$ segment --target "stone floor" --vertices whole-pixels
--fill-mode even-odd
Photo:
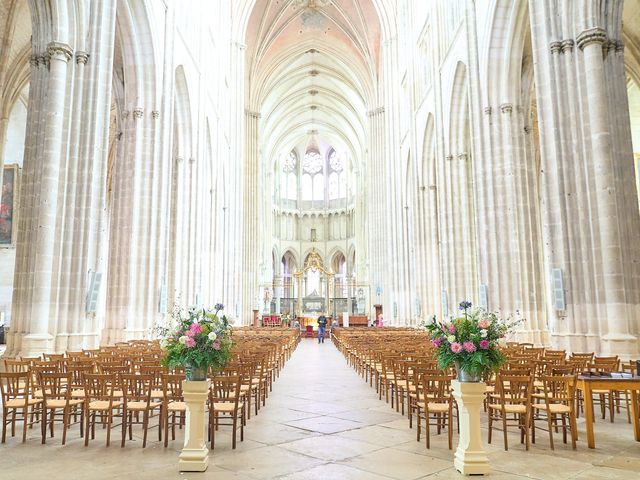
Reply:
[[[95,440],[85,449],[75,428],[70,436],[72,440],[62,447],[58,436],[42,446],[35,430],[31,431],[26,444],[21,444],[18,438],[10,438],[5,445],[0,445],[0,480],[149,479],[207,479],[224,480],[237,479],[327,480],[352,479],[372,480],[393,479],[463,479],[452,467],[453,452],[447,449],[446,436],[433,436],[431,450],[415,440],[415,431],[408,428],[408,421],[377,398],[375,392],[352,370],[331,343],[320,345],[311,340],[304,340],[281,374],[265,407],[246,426],[245,439],[235,451],[231,449],[229,437],[219,436],[206,474],[180,474],[177,469],[177,457],[181,447],[182,433],[166,450],[155,440],[142,450],[139,435],[122,450],[118,444],[104,447],[104,431],[97,431]],[[597,450],[586,448],[584,428],[581,422],[578,450],[573,452],[558,436],[555,453],[549,450],[547,437],[542,435],[528,453],[518,442],[518,434],[512,433],[509,452],[503,451],[501,436],[487,448],[493,471],[490,477],[497,480],[522,478],[553,479],[640,479],[640,444],[633,441],[631,427],[624,417],[613,424],[599,420],[596,425]],[[153,431],[149,438],[157,438]]]

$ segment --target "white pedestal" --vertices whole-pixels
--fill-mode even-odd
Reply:
[[[480,413],[486,387],[484,383],[464,383],[453,380],[452,384],[454,397],[458,405],[460,429],[459,443],[455,454],[454,467],[461,473],[465,475],[483,475],[489,473],[490,469],[488,458],[484,449],[481,437],[480,420]]]
[[[204,472],[208,466],[208,456],[209,450],[206,444],[206,428],[207,422],[205,416],[205,404],[208,396],[210,381],[185,381],[183,383],[183,394],[187,408],[186,419],[185,440],[183,449],[179,457],[179,470],[183,472]]]

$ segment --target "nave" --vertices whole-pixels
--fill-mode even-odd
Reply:
[[[167,449],[150,434],[146,449],[141,448],[141,431],[134,428],[134,438],[123,450],[116,444],[108,448],[104,447],[104,431],[97,430],[96,439],[84,447],[75,426],[69,433],[66,447],[61,446],[58,437],[41,446],[37,427],[29,432],[26,444],[21,444],[19,438],[10,438],[2,448],[2,480],[112,479],[133,477],[137,480],[165,478],[234,479],[357,479],[378,480],[385,479],[460,478],[452,466],[453,451],[448,449],[446,435],[431,434],[431,448],[426,450],[424,440],[418,443],[407,419],[393,409],[348,365],[345,359],[329,341],[319,346],[315,339],[303,339],[275,382],[265,406],[247,422],[244,440],[232,451],[229,429],[222,427],[211,455],[209,468],[205,474],[178,474],[175,458],[182,448],[183,432],[179,431]],[[498,435],[492,445],[485,444],[493,470],[490,478],[499,480],[525,478],[550,479],[627,479],[640,469],[640,453],[630,428],[614,424],[597,419],[598,447],[590,452],[585,445],[584,417],[578,419],[579,440],[578,451],[558,441],[555,452],[551,452],[544,434],[528,453],[512,434],[509,452],[504,452]],[[454,432],[454,445],[459,439]],[[483,426],[483,442],[487,432]]]

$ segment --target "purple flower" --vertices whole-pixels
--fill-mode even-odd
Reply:
[[[476,347],[474,343],[470,341],[468,341],[463,343],[463,347],[466,352],[471,353],[475,352],[476,351]]]
[[[490,343],[488,340],[481,340],[479,343],[480,348],[484,350],[485,350],[489,349]]]
[[[465,300],[465,301],[460,302],[459,307],[460,310],[466,310],[470,308],[471,308],[472,304],[471,302]]]
[[[454,353],[458,353],[462,351],[463,347],[459,342],[453,342],[450,347],[452,352]]]
[[[224,305],[221,303],[217,303],[214,307],[216,314],[220,311],[224,309]]]
[[[449,333],[454,334],[456,333],[456,327],[452,324],[447,327],[449,332]]]

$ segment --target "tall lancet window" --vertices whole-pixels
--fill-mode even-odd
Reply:
[[[297,157],[294,151],[292,151],[284,158],[282,163],[281,184],[281,192],[280,194],[281,198],[289,200],[297,200],[297,178],[296,174],[297,166]]]
[[[307,146],[305,155],[302,164],[302,168],[303,172],[301,184],[303,200],[324,201],[325,197],[324,193],[325,189],[324,172],[324,163],[315,135],[312,135]]]
[[[330,171],[328,185],[328,194],[329,200],[344,198],[346,197],[346,174],[344,170],[344,164],[343,159],[333,148],[328,155],[329,169]]]

